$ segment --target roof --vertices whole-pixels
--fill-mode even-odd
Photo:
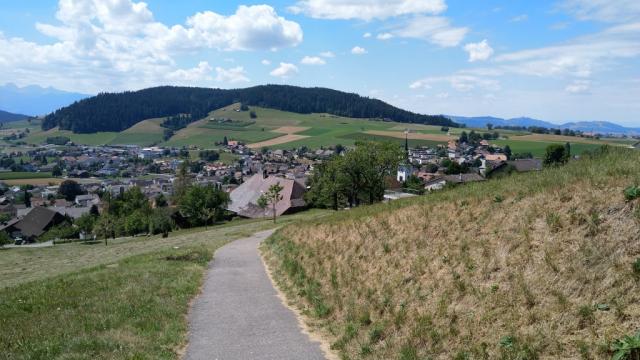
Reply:
[[[519,160],[509,161],[508,164],[514,166],[518,172],[523,172],[541,170],[542,168],[542,161],[537,159],[517,159]]]
[[[53,210],[43,207],[35,207],[23,218],[14,226],[21,231],[24,236],[30,237],[42,235],[52,223],[58,223],[63,220],[63,216]]]
[[[280,193],[281,198],[276,205],[276,215],[280,216],[292,208],[296,208],[305,206],[303,196],[305,189],[301,184],[293,180],[272,176],[265,178],[260,174],[256,174],[230,193],[231,201],[227,209],[243,217],[258,218],[272,215],[272,210],[270,206],[264,210],[257,205],[258,200],[262,194],[266,193],[272,185],[278,184],[284,188]]]
[[[485,178],[475,173],[463,173],[465,174],[452,175],[448,175],[444,176],[444,178],[446,182],[457,183],[463,183],[472,182],[483,181],[486,179]]]

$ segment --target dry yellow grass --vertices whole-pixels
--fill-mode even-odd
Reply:
[[[283,126],[276,129],[272,130],[272,132],[287,134],[293,134],[304,131],[309,129],[309,127],[288,126]]]
[[[304,139],[310,137],[308,136],[292,134],[288,134],[276,138],[256,143],[249,144],[248,147],[253,149],[272,146],[291,142]]]
[[[457,139],[456,137],[444,135],[436,134],[410,133],[411,132],[407,134],[408,139],[417,140],[426,140],[442,142],[448,142],[446,141]],[[405,137],[405,132],[393,131],[370,130],[365,132],[367,134],[385,136],[404,139]]]
[[[522,359],[607,358],[610,341],[636,332],[640,327],[640,280],[633,273],[631,264],[640,256],[640,202],[625,202],[622,190],[637,180],[640,170],[638,153],[626,152],[597,161],[572,164],[566,168],[460,188],[414,200],[354,210],[304,226],[286,227],[267,242],[266,254],[287,293],[302,307],[319,316],[318,329],[334,339],[334,346],[346,358],[459,359]]]

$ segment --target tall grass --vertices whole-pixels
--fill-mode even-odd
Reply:
[[[562,167],[464,186],[415,198],[350,210],[299,226],[283,228],[265,244],[265,253],[282,287],[319,324],[319,328],[334,340],[333,346],[345,358],[491,358],[514,359],[559,358],[599,358],[609,356],[610,342],[640,328],[640,293],[633,265],[640,254],[640,221],[635,214],[640,207],[638,201],[626,201],[622,191],[640,178],[640,153],[623,149],[609,149]]]

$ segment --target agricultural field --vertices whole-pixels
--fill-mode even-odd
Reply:
[[[304,146],[313,149],[338,145],[348,146],[363,140],[404,143],[405,131],[409,130],[408,137],[410,146],[436,146],[458,137],[464,131],[488,132],[488,129],[452,128],[445,132],[438,126],[385,122],[374,119],[354,119],[325,114],[300,114],[259,107],[251,107],[249,111],[237,111],[240,104],[234,104],[211,112],[207,118],[197,121],[178,131],[167,141],[163,141],[164,128],[160,125],[164,119],[152,119],[143,121],[120,133],[106,132],[91,134],[75,134],[71,132],[54,129],[42,131],[25,121],[23,126],[30,125],[31,134],[25,139],[28,144],[40,144],[45,142],[47,137],[56,136],[68,136],[74,143],[90,145],[109,144],[113,145],[134,144],[144,146],[155,144],[162,146],[185,147],[196,149],[213,149],[218,147],[225,137],[229,140],[235,140],[248,144],[250,148],[292,149]],[[540,158],[548,145],[571,142],[574,155],[593,149],[605,144],[616,146],[626,146],[635,142],[631,139],[592,139],[542,134],[533,134],[522,131],[495,129],[501,134],[501,139],[490,142],[498,146],[509,145],[514,153],[529,152]],[[256,117],[251,119],[251,112],[255,112]]]
[[[110,144],[116,145],[131,144],[135,144],[143,146],[149,146],[163,141],[164,128],[161,125],[164,120],[163,118],[161,119],[152,119],[143,121],[138,123],[126,130],[118,134],[115,138],[110,141]]]
[[[0,180],[9,180],[30,179],[34,179],[51,178],[52,174],[49,172],[0,172]]]

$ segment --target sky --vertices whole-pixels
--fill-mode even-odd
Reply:
[[[35,85],[91,94],[108,91],[135,90],[158,85],[173,85],[236,88],[265,84],[284,84],[327,87],[377,98],[414,112],[468,116],[533,117],[559,123],[588,120],[605,120],[640,128],[640,0],[480,0],[260,0],[256,2],[200,0],[32,0],[28,1],[3,1],[0,7],[0,84]]]

